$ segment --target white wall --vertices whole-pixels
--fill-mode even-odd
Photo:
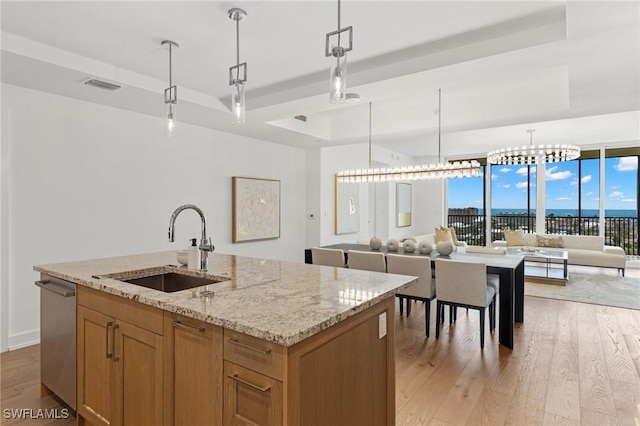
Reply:
[[[433,228],[442,224],[443,188],[441,181],[412,182],[412,226],[397,228],[396,219],[396,183],[360,184],[360,232],[352,234],[335,235],[334,222],[335,195],[334,184],[334,174],[341,170],[347,169],[368,168],[368,143],[341,146],[321,148],[321,191],[320,244],[324,245],[370,239],[372,235],[374,210],[378,210],[375,227],[381,231],[376,235],[383,239],[394,238],[398,239],[433,232]],[[374,146],[372,153],[373,167],[383,165],[394,166],[420,164],[425,159],[417,159]],[[377,191],[375,207],[371,199]]]
[[[32,269],[33,265],[128,254],[186,248],[188,238],[200,236],[199,215],[191,211],[182,212],[176,223],[176,243],[172,244],[166,239],[170,214],[181,204],[191,203],[200,206],[206,215],[208,231],[218,252],[302,261],[305,241],[305,151],[280,145],[179,123],[178,136],[173,140],[163,137],[161,118],[153,117],[4,84],[2,90],[2,243],[1,252],[2,350],[17,348],[39,341],[39,294],[33,283],[39,276]],[[281,239],[239,244],[231,244],[231,179],[234,175],[277,179],[281,180]]]

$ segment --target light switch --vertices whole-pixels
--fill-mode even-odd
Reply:
[[[384,313],[380,314],[379,317],[379,339],[381,339],[387,335],[387,316],[385,311]]]

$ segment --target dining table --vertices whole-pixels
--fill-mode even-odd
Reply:
[[[485,263],[487,274],[499,275],[499,315],[498,319],[499,343],[511,350],[514,346],[514,324],[524,322],[524,256],[509,254],[468,253],[463,249],[459,249],[446,256],[441,255],[435,250],[427,254],[422,254],[417,250],[413,252],[406,252],[401,248],[396,251],[390,253],[414,256],[426,256],[430,257],[433,269],[435,266],[435,259],[440,258],[471,262]],[[324,246],[320,248],[343,249],[345,256],[345,264],[348,264],[348,254],[349,250],[380,252],[386,255],[390,251],[384,246],[377,250],[372,249],[368,244],[339,243]],[[305,263],[312,264],[312,250],[309,248],[305,250]]]

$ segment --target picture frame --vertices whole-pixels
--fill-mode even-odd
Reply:
[[[338,235],[359,233],[360,228],[360,185],[356,183],[349,183],[339,182],[336,174],[335,179],[335,234]]]
[[[236,243],[274,239],[280,238],[281,215],[280,180],[233,176],[232,181],[232,242]]]
[[[398,182],[396,185],[396,209],[397,227],[406,227],[411,226],[412,220],[412,185],[409,183],[404,183]]]

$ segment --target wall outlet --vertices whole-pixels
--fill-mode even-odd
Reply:
[[[379,339],[381,339],[387,335],[387,316],[385,311],[384,313],[380,314],[379,317]]]

